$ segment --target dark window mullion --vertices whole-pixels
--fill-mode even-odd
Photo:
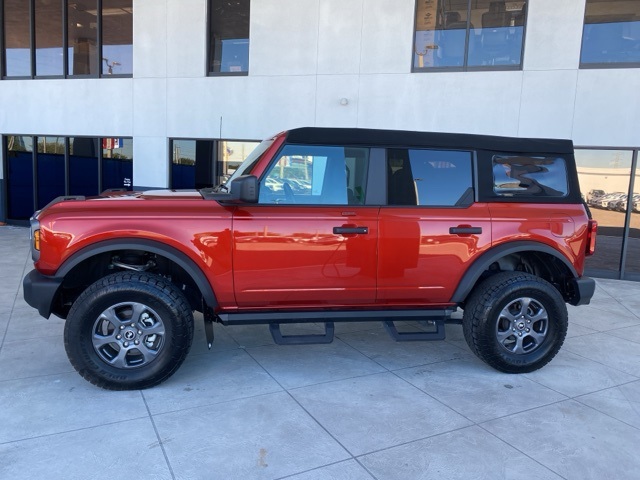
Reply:
[[[64,137],[64,158],[65,180],[65,195],[70,195],[70,157],[69,152],[70,146],[69,141],[69,137]]]
[[[0,79],[3,79],[5,76],[5,45],[4,38],[5,34],[4,21],[4,0],[0,0]]]
[[[38,136],[32,136],[32,171],[33,193],[33,211],[37,210],[38,204],[38,147]]]
[[[472,1],[468,0],[467,21],[466,29],[465,44],[465,48],[463,62],[463,68],[466,72],[468,65],[468,56],[471,32],[470,31],[471,9],[471,5]]]
[[[619,274],[619,279],[624,279],[626,258],[627,256],[627,248],[630,231],[630,227],[631,215],[633,211],[633,198],[635,187],[635,181],[638,156],[638,150],[634,150],[632,156],[631,171],[629,187],[627,193],[627,206],[625,214],[624,225],[623,230],[621,252]]]
[[[30,40],[30,77],[31,79],[35,78],[36,53],[35,48],[35,0],[29,0],[29,18]]]
[[[67,79],[69,75],[68,54],[68,4],[67,0],[62,0],[62,27],[63,43],[62,41],[63,49],[63,77]]]
[[[103,156],[102,141],[102,137],[97,137],[98,145],[97,144],[98,166],[98,193],[100,193],[104,190],[103,185]]]
[[[103,64],[102,41],[103,36],[102,27],[102,0],[97,0],[97,44],[98,64],[97,75],[99,78],[103,76]]]

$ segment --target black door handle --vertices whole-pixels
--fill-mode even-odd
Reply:
[[[368,227],[334,227],[333,229],[333,233],[336,234],[368,234]]]
[[[482,227],[450,227],[449,232],[451,234],[481,234],[482,232]]]

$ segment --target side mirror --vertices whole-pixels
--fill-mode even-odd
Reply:
[[[249,203],[253,204],[258,202],[258,194],[259,186],[257,177],[252,175],[243,175],[236,178],[231,182],[230,189],[231,198],[242,203]]]

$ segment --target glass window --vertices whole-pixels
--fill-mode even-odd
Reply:
[[[5,155],[8,177],[7,188],[8,186],[8,218],[15,219],[29,219],[35,210],[34,206],[33,151],[33,138],[28,136],[6,136],[6,155]]]
[[[102,148],[103,152],[102,167],[102,190],[113,188],[126,189],[131,190],[133,184],[132,180],[133,176],[133,140],[130,138],[102,138]]]
[[[30,39],[29,10],[29,2],[22,0],[5,0],[3,13],[4,23],[3,27],[4,37],[4,48],[5,76],[12,77],[31,76],[31,71],[30,49],[31,45]]]
[[[133,52],[133,11],[132,0],[102,0],[102,72],[104,75],[121,74],[132,74],[133,70],[132,56]]]
[[[630,222],[629,237],[627,238],[625,274],[630,274],[636,277],[640,274],[640,193],[635,193],[640,191],[640,169],[636,168],[634,183],[634,193],[630,202],[625,198],[618,207],[618,210],[623,212],[630,211]]]
[[[98,54],[97,41],[98,37],[97,22],[97,0],[74,0],[68,2],[68,75],[87,75],[98,76]]]
[[[99,139],[95,137],[73,137],[69,139],[69,194],[90,196],[99,194],[99,177],[98,173]]]
[[[493,163],[494,191],[497,195],[506,197],[521,196],[531,196],[562,197],[568,194],[568,186],[566,166],[564,158],[548,157],[506,156],[493,156]]]
[[[218,144],[218,155],[217,184],[225,183],[251,153],[261,143],[259,142],[225,141],[220,141]]]
[[[520,68],[526,18],[527,1],[459,0],[417,0],[416,12],[414,58],[414,70],[423,71],[435,68],[455,68],[459,69],[488,68],[495,69]]]
[[[210,0],[209,5],[210,27],[209,38],[210,46],[209,73],[248,73],[249,51],[249,38],[250,0],[236,0],[231,2],[227,0]]]
[[[287,145],[261,181],[259,203],[337,205],[364,205],[365,195],[366,175],[368,164],[369,148],[351,148],[326,146]]]
[[[582,43],[581,66],[592,64],[611,64],[640,63],[640,3],[636,0],[587,0]]]
[[[472,190],[471,152],[452,151],[389,149],[387,161],[387,204],[392,205],[458,206],[462,204]]]
[[[59,196],[65,195],[65,141],[64,137],[37,137],[37,209],[41,209],[51,201]]]
[[[195,188],[196,178],[195,179],[196,165],[196,140],[172,140],[171,145],[172,152],[171,155],[172,159],[171,168],[171,188],[176,189],[191,189]]]
[[[625,214],[621,211],[623,201],[626,201],[629,188],[633,152],[620,150],[590,150],[576,149],[575,154],[580,187],[594,219],[598,221],[597,244],[595,255],[586,258],[586,266],[596,274],[600,272],[618,272],[620,267],[621,250],[624,231]]]
[[[36,0],[34,5],[35,7],[35,76],[61,76],[64,74],[63,69],[63,18],[62,3],[59,1],[43,0]]]

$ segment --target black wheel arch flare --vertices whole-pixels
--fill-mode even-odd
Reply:
[[[517,253],[538,252],[548,254],[561,261],[575,279],[579,276],[571,262],[559,251],[545,244],[532,241],[517,241],[499,245],[492,248],[483,254],[467,269],[453,295],[451,301],[458,304],[464,302],[473,289],[483,273],[495,262],[508,255]]]
[[[117,240],[107,240],[93,244],[82,249],[70,256],[57,271],[55,275],[56,278],[64,279],[69,272],[78,265],[84,261],[96,255],[111,251],[124,250],[142,250],[162,256],[175,263],[185,271],[190,276],[201,293],[205,301],[208,306],[215,309],[218,305],[214,292],[207,278],[200,267],[190,258],[185,254],[174,248],[161,242],[145,239],[119,239]]]

